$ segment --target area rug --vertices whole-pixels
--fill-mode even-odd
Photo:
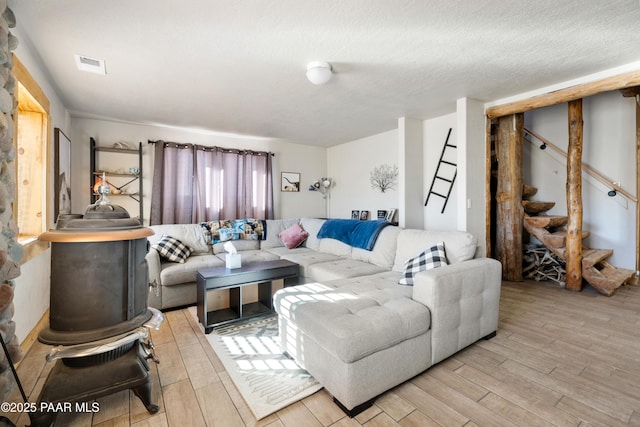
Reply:
[[[320,390],[322,386],[307,372],[299,367],[296,362],[283,352],[279,344],[277,318],[276,314],[215,328],[206,337],[254,415],[259,420],[275,412]]]

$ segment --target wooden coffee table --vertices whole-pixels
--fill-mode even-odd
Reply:
[[[198,319],[205,329],[205,333],[210,333],[214,326],[266,313],[272,312],[272,280],[284,279],[285,287],[296,283],[299,273],[299,268],[298,264],[285,260],[276,260],[249,264],[237,269],[229,269],[222,267],[204,269],[197,272],[197,309]],[[207,295],[209,291],[224,290],[229,289],[230,303],[228,308],[210,311],[207,308]],[[251,284],[258,284],[258,302],[242,304],[242,287]]]

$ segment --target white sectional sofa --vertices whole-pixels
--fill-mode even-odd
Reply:
[[[303,284],[278,290],[274,296],[274,308],[278,314],[281,346],[320,382],[348,415],[354,415],[369,406],[378,395],[400,384],[478,340],[492,337],[496,333],[501,283],[501,267],[498,261],[488,258],[475,258],[477,239],[469,233],[404,229],[389,225],[381,230],[371,251],[356,248],[334,239],[316,237],[325,220],[304,218],[283,220],[267,220],[267,239],[258,241],[234,241],[242,257],[242,263],[283,258],[299,264]],[[163,262],[153,248],[147,256],[150,280],[155,286],[148,299],[151,306],[165,308],[196,303],[196,271],[201,268],[224,265],[224,253],[220,245],[207,246],[201,226],[195,224],[151,226],[156,234],[148,238],[152,244],[164,234],[172,235],[193,248],[195,252],[182,264]],[[405,262],[442,241],[444,245],[448,265],[416,273],[413,286],[399,285],[405,269]],[[276,235],[298,222],[310,235],[303,244],[293,249],[286,248]]]

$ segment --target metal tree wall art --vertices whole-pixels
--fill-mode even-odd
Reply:
[[[383,193],[395,186],[397,182],[397,178],[399,173],[398,166],[392,166],[384,164],[374,168],[370,174],[370,178],[371,188],[380,190]]]

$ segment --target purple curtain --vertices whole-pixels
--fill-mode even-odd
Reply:
[[[217,147],[209,147],[186,144],[178,144],[155,141],[154,173],[152,189],[150,224],[189,223],[221,219],[251,218],[262,219],[273,219],[273,194],[272,157],[271,153],[224,149]]]

